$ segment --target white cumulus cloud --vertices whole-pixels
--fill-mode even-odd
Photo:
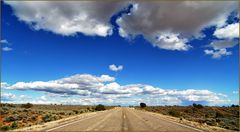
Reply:
[[[107,2],[85,1],[80,1],[82,2],[74,1],[69,2],[65,1],[63,2],[57,1],[3,1],[12,7],[16,16],[17,16],[19,20],[24,22],[31,26],[34,30],[43,30],[50,31],[54,33],[63,35],[65,36],[74,35],[77,33],[82,33],[86,35],[93,36],[97,35],[98,36],[107,36],[112,34],[112,26],[109,22],[111,16],[125,6],[125,2]]]
[[[3,47],[2,50],[7,52],[8,51],[12,51],[13,49],[9,47]]]
[[[204,51],[206,55],[210,55],[213,57],[211,58],[218,59],[219,59],[223,56],[227,56],[232,55],[232,52],[231,51],[227,51],[227,49],[217,49],[209,50],[208,49],[204,50]]]
[[[162,49],[184,51],[189,50],[192,46],[187,43],[194,38],[203,37],[202,30],[210,26],[217,26],[218,28],[215,34],[220,37],[229,37],[237,36],[234,29],[234,33],[225,33],[238,25],[235,24],[226,26],[226,22],[227,18],[231,12],[237,9],[237,2],[233,1],[218,2],[190,1],[162,2],[164,1],[152,1],[150,2],[132,2],[133,7],[129,13],[123,13],[116,21],[119,26],[119,35],[125,38],[133,38],[136,36],[141,35],[154,46]],[[120,10],[126,9],[130,3],[122,1],[116,2],[76,1],[65,2],[35,1],[24,1],[19,2],[15,1],[3,1],[12,7],[15,14],[19,20],[24,22],[31,26],[32,29],[37,30],[44,30],[67,36],[81,33],[90,36],[107,36],[112,34],[113,30],[113,25],[110,24],[110,20],[113,15],[119,13]]]
[[[238,44],[238,41],[237,41],[226,39],[222,40],[215,40],[210,43],[211,44],[206,47],[212,47],[214,49],[221,49],[232,48]]]
[[[209,47],[213,49],[209,50],[209,49],[204,50],[205,54],[210,55],[212,55],[212,58],[217,59],[221,58],[223,56],[227,56],[232,55],[232,52],[227,50],[231,48],[232,48],[238,44],[239,44],[238,40],[235,39],[238,38],[239,38],[239,23],[235,23],[233,24],[229,24],[223,27],[218,27],[213,34],[215,36],[219,39],[218,40],[214,40],[208,45],[205,47]]]
[[[115,72],[123,70],[123,66],[121,65],[117,66],[114,64],[110,65],[109,64],[109,68],[111,71],[115,71]]]
[[[4,44],[8,44],[9,43],[6,39],[2,39],[1,41],[0,39],[0,43]]]
[[[34,103],[47,103],[55,103],[60,100],[51,100],[53,96],[56,98],[65,98],[62,100],[73,98],[77,96],[79,98],[74,102],[70,100],[61,103],[91,104],[102,103],[108,103],[117,104],[126,102],[129,104],[138,104],[140,100],[149,101],[149,104],[155,104],[150,102],[154,101],[153,100],[157,101],[155,105],[158,103],[158,105],[171,104],[176,104],[180,105],[183,101],[202,101],[210,103],[208,104],[220,103],[224,103],[223,101],[227,96],[220,93],[215,93],[211,91],[203,89],[203,90],[188,89],[182,90],[178,90],[164,89],[150,85],[144,84],[132,84],[122,85],[116,82],[114,78],[110,76],[106,75],[97,76],[88,74],[77,74],[75,75],[55,80],[45,81],[23,82],[18,82],[11,85],[7,85],[7,90],[32,90],[46,92],[46,96],[41,96],[35,100],[31,98],[23,100],[15,99],[15,103],[23,101],[30,101]],[[16,97],[13,95],[3,95],[10,97]]]
[[[192,47],[186,43],[189,41],[185,38],[181,38],[180,39],[179,34],[167,33],[163,33],[165,34],[160,34],[156,40],[152,40],[155,41],[154,46],[156,46],[163,49],[174,50],[181,50],[185,51],[190,50],[188,49]]]
[[[10,101],[16,98],[16,95],[11,93],[3,92],[1,92],[1,101]]]
[[[229,39],[238,38],[239,36],[239,23],[233,23],[235,24],[230,24],[226,26],[221,28],[217,28],[214,33],[213,35],[217,37],[217,38],[224,39]]]
[[[45,82],[44,81],[26,82],[18,82],[12,85],[7,87],[7,89],[12,89],[25,90],[32,89],[30,90],[45,91],[51,93],[63,94],[74,95],[87,95],[92,93],[90,92],[98,91],[99,88],[103,86],[105,82],[110,82],[115,80],[115,78],[107,75],[102,75],[99,77],[88,74],[78,74],[76,75],[75,75],[57,80],[53,80]]]
[[[1,88],[5,88],[9,86],[11,85],[6,82],[1,82]]]
[[[184,51],[190,49],[191,46],[186,43],[194,37],[197,38],[204,35],[200,32],[205,28],[210,26],[214,26],[221,27],[225,25],[228,16],[232,11],[237,9],[237,2],[221,2],[187,1],[170,2],[156,1],[152,1],[150,2],[135,2],[131,12],[124,15],[117,20],[117,24],[119,25],[119,34],[123,37],[127,38],[129,37],[131,38],[136,36],[141,35],[147,40],[155,46],[163,49],[178,50],[182,50]],[[164,35],[167,33],[165,32],[173,34],[171,35]]]

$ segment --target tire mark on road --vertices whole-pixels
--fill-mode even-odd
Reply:
[[[128,131],[127,119],[126,114],[126,112],[123,108],[122,113],[122,132]]]
[[[96,128],[101,125],[100,124],[104,123],[104,121],[106,121],[112,114],[113,113],[108,113],[110,114],[107,114],[104,118],[93,125],[87,128],[86,131],[95,130],[95,131],[99,129]]]
[[[139,119],[140,120],[141,120],[144,125],[148,127],[148,131],[154,131],[154,129],[153,128],[155,127],[148,123],[148,120],[146,120],[137,115],[134,111],[133,113],[134,109],[133,111],[131,110],[132,111],[128,113],[132,113],[132,115],[133,115]],[[129,111],[130,111],[130,110],[129,109]]]
[[[128,127],[128,131],[137,131],[135,132],[140,131],[149,131],[153,132],[154,131],[149,124],[145,123],[147,122],[132,112],[132,110],[128,109],[124,110],[126,111],[126,120]]]

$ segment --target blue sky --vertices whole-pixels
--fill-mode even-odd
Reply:
[[[185,48],[167,47],[163,44],[165,40],[157,42],[151,38],[152,36],[131,26],[123,30],[131,34],[127,37],[119,33],[120,27],[124,28],[127,22],[131,20],[124,16],[125,14],[135,10],[139,10],[145,7],[135,3],[133,7],[128,5],[129,9],[121,9],[126,11],[124,12],[114,11],[115,16],[107,19],[112,28],[112,32],[107,35],[95,33],[90,35],[87,31],[76,31],[70,35],[65,32],[56,31],[46,25],[46,27],[41,27],[41,22],[32,18],[20,10],[24,3],[17,4],[11,3],[2,3],[2,48],[2,82],[7,83],[6,88],[2,86],[2,96],[6,96],[5,102],[21,103],[20,96],[24,98],[25,102],[32,100],[46,100],[51,103],[59,103],[55,101],[49,101],[52,96],[65,100],[66,98],[71,102],[78,104],[91,104],[100,103],[95,100],[100,100],[106,104],[137,104],[143,100],[150,102],[155,101],[154,105],[161,105],[166,103],[163,99],[167,98],[170,104],[188,105],[189,103],[198,102],[211,105],[210,101],[204,96],[212,96],[208,98],[219,97],[220,103],[215,105],[224,105],[236,103],[238,98],[238,52],[239,45],[235,44],[229,47],[227,43],[225,47],[218,48],[209,46],[212,42],[222,40],[231,40],[231,43],[238,43],[238,37],[234,37],[224,34],[224,38],[213,34],[219,29],[223,29],[232,24],[238,23],[238,19],[236,19],[236,12],[232,11],[227,15],[225,24],[219,27],[215,25],[207,26],[200,30],[202,37],[186,37],[187,43],[178,36],[172,34],[167,37],[177,37],[178,41],[183,44]],[[117,93],[107,94],[102,91],[97,93],[106,98],[95,97],[98,95],[82,95],[66,93],[66,97],[61,96],[64,92],[60,94],[55,91],[51,91],[49,86],[43,90],[38,90],[45,86],[33,84],[36,80],[47,83],[51,80],[56,80],[70,77],[76,74],[80,76],[86,74],[100,78],[104,74],[115,79],[101,82],[105,85],[113,83],[113,87],[105,87],[100,89],[108,88]],[[143,84],[137,88],[146,90],[140,94],[128,93],[122,97],[117,97],[120,93],[128,88],[130,84]],[[165,90],[166,94],[144,94],[151,91],[147,91],[145,85],[151,86],[155,89],[161,89]],[[206,90],[212,94],[203,95],[204,98],[197,94],[189,95],[185,95],[189,89],[193,90],[197,93]],[[113,71],[108,67],[112,64],[123,67],[121,70]],[[174,98],[171,90],[179,91],[178,98]],[[221,51],[225,52],[219,56],[214,57],[212,53]],[[116,19],[125,17],[125,23]],[[23,82],[25,86],[15,85],[19,82]],[[31,8],[26,8],[26,12],[31,12]],[[4,46],[10,48],[10,50],[4,50]],[[144,29],[144,25],[139,24],[140,28]],[[25,19],[24,15],[30,18]],[[115,87],[115,82],[119,85]],[[171,43],[165,43],[171,46]],[[210,51],[208,55],[206,50]],[[43,103],[35,101],[34,103]],[[191,20],[186,21],[191,23]]]

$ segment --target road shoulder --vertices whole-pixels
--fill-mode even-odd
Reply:
[[[86,118],[93,116],[97,115],[96,114],[104,112],[105,111],[99,111],[97,112],[93,112],[85,113],[69,117],[54,121],[48,122],[43,124],[35,125],[28,127],[26,127],[18,129],[13,130],[13,131],[17,131],[21,132],[26,131],[42,131],[50,129],[55,127],[60,126],[73,122]],[[107,109],[106,111],[108,111]]]
[[[201,124],[197,122],[190,121],[183,118],[180,120],[181,119],[176,117],[160,114],[162,113],[157,113],[143,110],[139,110],[145,112],[152,115],[156,116],[167,121],[178,123],[180,124],[194,128],[200,129],[200,130],[212,132],[212,131],[219,132],[234,132],[236,131],[229,130],[222,128],[214,126],[210,126],[206,124]]]

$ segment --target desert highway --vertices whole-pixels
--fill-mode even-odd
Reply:
[[[95,114],[91,116],[75,121],[48,129],[47,132],[54,131],[124,131],[152,131],[172,131],[191,132],[197,132],[201,131],[201,130],[191,127],[174,122],[169,120],[163,119],[159,116],[143,111],[125,107],[127,108],[118,107],[120,108],[116,108],[102,112],[98,112]]]

